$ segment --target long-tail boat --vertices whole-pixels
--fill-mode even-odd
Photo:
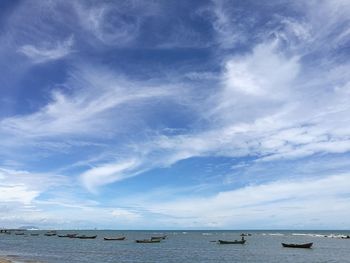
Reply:
[[[218,243],[221,244],[245,244],[246,240],[236,240],[232,241],[218,240]]]
[[[109,241],[121,241],[126,239],[126,237],[124,236],[122,237],[104,237],[104,240]]]
[[[136,243],[160,243],[161,241],[161,239],[145,239],[141,240],[136,240]]]
[[[57,232],[53,230],[54,231],[49,231],[43,235],[47,236],[56,236],[57,234]]]
[[[152,236],[151,239],[166,239],[167,237],[167,235],[164,235],[160,236]]]
[[[77,234],[67,234],[65,235],[56,235],[59,237],[68,238],[72,238],[77,236]]]
[[[295,248],[311,248],[313,244],[313,243],[297,244],[290,244],[282,243],[283,248],[284,247]]]
[[[97,235],[91,236],[81,235],[83,236],[76,236],[76,238],[83,239],[94,239],[98,236]]]

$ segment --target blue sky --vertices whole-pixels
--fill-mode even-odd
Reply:
[[[350,79],[349,75],[350,25],[350,4],[347,0],[301,1],[149,1],[132,0],[128,1],[0,1],[0,224],[5,227],[33,225],[45,228],[182,229],[350,229]]]

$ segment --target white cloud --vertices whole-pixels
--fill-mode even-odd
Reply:
[[[72,52],[72,47],[74,43],[74,40],[73,36],[72,36],[67,39],[61,42],[51,43],[42,43],[36,46],[32,45],[25,45],[21,46],[18,50],[18,52],[23,54],[29,58],[35,63],[44,63],[49,61],[56,60],[60,59],[68,55]]]
[[[161,223],[171,225],[175,224],[173,217],[175,217],[178,224],[183,226],[192,227],[244,228],[251,226],[258,222],[261,227],[269,229],[291,227],[311,229],[319,227],[323,227],[327,228],[336,226],[346,229],[350,225],[342,225],[347,221],[343,219],[349,217],[349,203],[348,190],[350,186],[349,173],[321,178],[312,178],[299,180],[289,181],[282,180],[266,184],[249,186],[235,190],[222,192],[209,197],[195,198],[184,198],[172,201],[158,202],[154,200],[150,203],[144,204],[148,209],[166,214],[169,218]],[[315,226],[314,218],[320,219]]]
[[[233,14],[232,9],[228,8],[224,1],[219,0],[217,1],[213,1],[213,7],[211,8],[212,12],[213,20],[212,25],[215,32],[216,36],[218,42],[222,48],[233,48],[236,44],[244,42],[246,40],[246,36],[242,31],[242,26],[238,20]]]
[[[55,186],[68,184],[68,178],[64,176],[48,173],[35,173],[21,170],[17,170],[5,168],[0,167],[0,175],[1,181],[0,186],[4,186],[4,187],[8,186],[10,187],[19,185],[24,187],[20,189],[26,188],[32,191],[32,192],[36,192],[40,193],[50,188]]]
[[[224,83],[226,90],[224,97],[228,100],[233,100],[240,95],[236,92],[250,95],[267,97],[271,99],[290,96],[288,91],[293,81],[297,75],[300,67],[296,58],[285,58],[283,54],[278,54],[274,43],[271,44],[262,44],[255,47],[252,53],[242,58],[236,57],[227,61],[225,66]]]
[[[129,116],[124,115],[127,108],[131,110],[136,103],[163,98],[169,98],[179,90],[175,91],[169,86],[156,84],[147,86],[145,83],[132,82],[128,81],[105,70],[85,68],[81,71],[74,72],[71,79],[65,84],[75,89],[73,94],[65,94],[57,90],[52,93],[52,100],[38,111],[28,115],[9,117],[1,120],[1,130],[5,133],[22,136],[22,138],[31,137],[55,136],[60,135],[65,136],[80,134],[92,136],[100,136],[109,132],[114,132],[125,127],[128,121],[132,121]],[[147,108],[143,110],[146,112]]]
[[[12,202],[21,203],[25,205],[27,204],[31,204],[34,199],[39,196],[40,193],[38,191],[30,190],[25,186],[23,185],[13,185],[1,186],[0,184],[0,203],[10,203]]]
[[[125,209],[120,208],[116,208],[111,211],[111,215],[117,219],[117,220],[126,221],[133,221],[140,218],[140,215],[138,213],[130,211]]]
[[[17,227],[21,224],[30,223],[32,220],[40,222],[46,215],[42,212],[38,202],[42,194],[52,190],[63,186],[67,189],[72,185],[70,180],[66,177],[50,173],[33,173],[26,171],[0,168],[0,205],[2,208],[0,212],[0,220],[1,224],[13,227]]]
[[[81,24],[83,28],[92,33],[92,35],[104,43],[110,45],[119,46],[124,45],[134,40],[138,34],[140,23],[140,16],[131,14],[129,9],[127,14],[125,10],[121,10],[123,5],[116,5],[104,4],[88,6],[80,4],[76,2],[74,6],[77,12]]]
[[[131,167],[126,174],[116,176],[117,180],[140,174],[143,171],[157,167],[169,166],[181,160],[202,156],[222,156],[231,157],[254,156],[260,160],[269,161],[283,159],[295,159],[312,155],[318,153],[344,153],[350,151],[349,134],[350,99],[346,92],[346,86],[339,86],[344,77],[342,71],[334,70],[332,76],[324,74],[324,79],[306,84],[304,83],[313,77],[299,73],[303,66],[296,56],[288,57],[275,42],[267,42],[256,47],[251,53],[241,57],[232,57],[225,63],[226,69],[222,74],[222,81],[223,85],[218,93],[206,103],[205,108],[213,108],[212,112],[203,111],[203,118],[210,119],[207,129],[203,131],[189,132],[178,135],[161,135],[153,137],[148,141],[136,143],[127,157],[136,158],[138,165]],[[315,91],[318,97],[315,101]],[[106,166],[114,166],[110,163]]]
[[[92,168],[88,170],[81,175],[81,179],[85,187],[90,191],[95,192],[97,187],[107,184],[119,181],[133,176],[132,171],[140,164],[135,160],[128,160],[120,162],[113,164],[107,164]]]

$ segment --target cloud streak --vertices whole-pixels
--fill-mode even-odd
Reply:
[[[72,48],[74,43],[74,39],[72,35],[71,37],[61,42],[58,42],[53,44],[47,43],[43,43],[43,44],[39,46],[29,45],[25,45],[21,46],[18,50],[19,53],[21,53],[26,56],[34,62],[32,63],[38,63],[38,64],[56,60],[64,58],[72,52]]]
[[[337,226],[346,229],[343,218],[348,216],[348,201],[349,174],[340,174],[342,175],[329,176],[322,178],[303,179],[299,181],[285,181],[281,180],[265,184],[247,186],[237,190],[228,191],[219,193],[210,197],[182,199],[168,202],[160,202],[156,204],[147,204],[149,209],[155,211],[159,211],[172,217],[176,217],[176,221],[178,224],[193,227],[238,228],[245,229],[251,225],[257,220],[263,222],[263,228],[268,229],[279,229],[289,227],[297,228],[314,229],[321,227]],[[167,224],[174,224],[173,219],[167,219]],[[340,217],[333,217],[334,214],[341,215]],[[316,218],[320,220],[317,222],[312,220]],[[323,206],[316,205],[321,202]],[[331,215],[327,216],[331,210]]]
[[[72,74],[72,78],[68,81],[67,86],[75,90],[72,95],[67,95],[59,90],[53,91],[51,101],[45,106],[38,111],[27,116],[18,116],[6,118],[1,121],[2,131],[13,134],[19,134],[24,137],[40,137],[62,135],[72,135],[83,134],[92,136],[98,132],[100,134],[105,132],[109,124],[111,124],[110,119],[114,115],[114,125],[118,125],[118,119],[123,120],[123,114],[118,114],[122,110],[138,102],[168,97],[172,95],[172,91],[165,87],[150,87],[137,88],[138,83],[129,82],[104,70],[92,69],[87,68]],[[119,115],[118,118],[114,113]],[[80,87],[84,85],[84,89]]]

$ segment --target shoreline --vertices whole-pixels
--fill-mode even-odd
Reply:
[[[9,259],[4,257],[0,257],[0,263],[15,263],[13,261],[9,260]]]
[[[12,258],[12,256],[2,256],[4,255],[0,256],[0,263],[27,263],[25,262],[30,263],[41,263],[40,261],[32,260],[28,260]]]

